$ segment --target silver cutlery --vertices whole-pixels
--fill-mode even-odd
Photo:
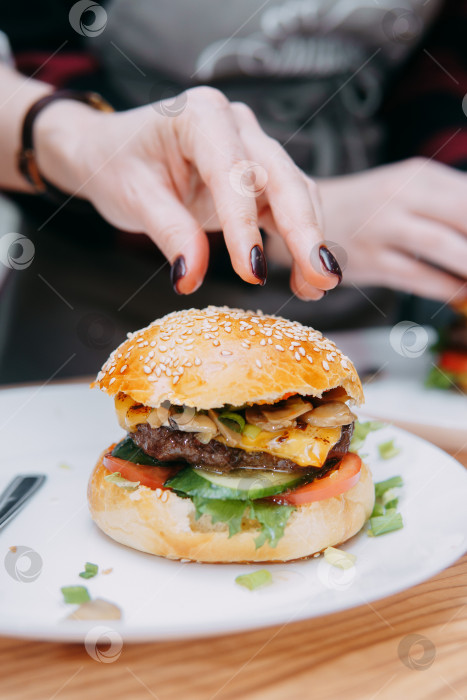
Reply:
[[[0,528],[10,521],[42,485],[46,481],[46,476],[42,474],[25,474],[16,476],[8,485],[0,496]]]

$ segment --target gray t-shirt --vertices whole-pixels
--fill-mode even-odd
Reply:
[[[287,141],[287,147],[293,158],[308,172],[321,177],[357,171],[375,165],[380,158],[381,130],[375,119],[386,84],[394,69],[402,65],[428,28],[443,0],[238,0],[228,3],[210,0],[112,0],[106,5],[108,17],[106,28],[99,36],[89,40],[89,45],[100,53],[114,85],[130,104],[143,104],[185,87],[200,84],[216,84],[232,99],[245,101],[253,108],[265,130],[282,142]]]

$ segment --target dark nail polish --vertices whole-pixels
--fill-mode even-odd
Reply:
[[[263,251],[259,245],[255,245],[251,250],[250,255],[251,266],[253,274],[260,282],[262,287],[266,283],[267,273],[267,265],[265,257]]]
[[[342,281],[342,272],[338,262],[336,258],[326,246],[322,245],[319,249],[319,255],[321,262],[326,270],[331,273],[335,275],[339,278],[339,285]]]
[[[170,278],[174,289],[177,294],[182,294],[178,289],[178,282],[185,276],[186,272],[186,265],[184,256],[180,255],[176,259],[172,265],[170,273]]]

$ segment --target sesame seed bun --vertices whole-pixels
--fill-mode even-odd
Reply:
[[[241,532],[229,538],[228,523],[219,522],[213,525],[209,516],[204,515],[196,521],[194,503],[188,498],[182,498],[172,491],[139,486],[135,491],[128,491],[104,480],[107,471],[103,465],[101,456],[90,478],[88,489],[88,500],[92,517],[101,530],[116,541],[138,550],[163,557],[213,563],[256,562],[281,562],[308,557],[328,547],[337,545],[347,540],[360,530],[370,515],[374,504],[374,490],[370,470],[362,463],[361,477],[355,486],[339,496],[296,507],[289,519],[283,536],[275,548],[266,543],[257,549],[254,541],[259,533],[258,522],[244,519]]]
[[[171,313],[134,333],[113,352],[92,384],[112,395],[123,392],[139,403],[157,408],[165,399],[176,405],[185,405],[201,409],[217,408],[227,404],[238,406],[248,403],[276,402],[289,393],[320,397],[325,391],[342,386],[358,405],[363,401],[362,387],[354,365],[333,343],[316,330],[279,317],[224,307],[210,306],[202,310],[192,309]]]

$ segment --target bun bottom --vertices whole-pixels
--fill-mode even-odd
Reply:
[[[92,518],[101,530],[119,543],[144,552],[176,560],[181,559],[207,563],[282,562],[309,557],[329,546],[335,546],[347,540],[359,531],[371,514],[374,503],[374,489],[370,469],[363,463],[360,479],[354,487],[339,496],[297,507],[288,520],[284,535],[275,548],[266,543],[256,550],[254,541],[259,533],[258,523],[245,519],[242,524],[242,531],[229,539],[227,523],[217,523],[213,525],[209,516],[205,515],[195,521],[195,508],[190,498],[182,498],[168,490],[153,490],[141,485],[134,491],[128,491],[106,481],[104,477],[108,472],[103,465],[102,455],[93,471],[88,484],[88,501]]]

